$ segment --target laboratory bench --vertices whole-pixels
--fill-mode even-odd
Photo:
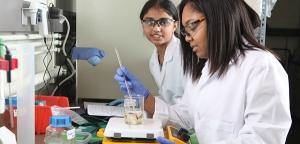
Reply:
[[[76,128],[81,128],[83,132],[88,132],[92,134],[92,139],[90,140],[91,144],[97,144],[102,143],[102,138],[97,137],[97,133],[100,128],[106,128],[108,120],[111,118],[109,117],[90,116],[89,116],[86,111],[87,110],[84,110],[83,102],[95,102],[95,101],[103,103],[104,102],[106,103],[111,101],[113,100],[79,100],[79,103],[81,108],[76,110],[75,111],[88,121],[89,121],[89,123],[82,126],[77,125],[73,123],[73,126]],[[35,144],[44,144],[44,140],[45,134],[43,133],[39,133],[35,135]],[[7,125],[7,122],[4,122],[3,115],[0,115],[0,123],[3,124]],[[108,139],[104,140],[104,141],[112,144],[116,142],[107,142],[110,140]],[[16,129],[11,130],[15,133],[16,131]],[[153,141],[152,142],[153,144]]]

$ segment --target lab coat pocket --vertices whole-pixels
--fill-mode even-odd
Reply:
[[[197,120],[199,121],[197,122],[195,122],[195,129],[198,134],[196,135],[199,137],[198,139],[204,143],[211,143],[219,141],[221,141],[232,138],[234,133],[234,123],[215,118],[207,117],[202,118]]]

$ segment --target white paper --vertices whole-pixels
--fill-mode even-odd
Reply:
[[[99,104],[88,104],[87,107],[87,112],[89,115],[100,116],[116,116],[123,117],[124,115],[124,107],[116,106],[108,106],[101,104],[97,105]]]

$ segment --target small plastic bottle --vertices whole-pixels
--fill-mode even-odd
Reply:
[[[45,144],[75,144],[76,140],[75,139],[75,129],[71,124],[71,120],[70,116],[52,116],[50,119],[50,124],[46,129],[45,139],[44,140]]]

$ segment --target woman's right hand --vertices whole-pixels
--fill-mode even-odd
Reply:
[[[122,94],[129,95],[135,95],[133,94],[143,95],[145,98],[146,99],[149,94],[150,94],[148,89],[143,85],[137,77],[126,68],[124,67],[120,67],[122,68],[118,68],[114,77],[115,80],[118,81],[120,88],[120,90],[124,93]],[[128,91],[129,89],[129,93]]]

